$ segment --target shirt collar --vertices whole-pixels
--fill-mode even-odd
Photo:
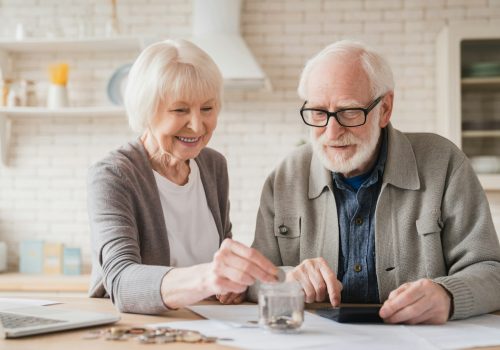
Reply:
[[[377,162],[375,164],[369,172],[369,174],[360,188],[365,187],[369,187],[377,183],[379,179],[383,176],[387,155],[387,131],[384,127],[381,132],[381,142],[377,158]],[[333,179],[335,184],[339,189],[346,190],[352,190],[352,187],[348,183],[344,177],[339,173],[332,173]]]

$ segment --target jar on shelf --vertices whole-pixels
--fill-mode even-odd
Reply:
[[[27,106],[33,107],[38,106],[38,100],[36,91],[37,89],[35,81],[32,81],[28,80],[27,95]]]
[[[7,106],[7,101],[12,82],[12,80],[8,79],[1,79],[0,82],[0,106],[4,106],[3,107]]]
[[[10,90],[7,97],[7,107],[17,107],[21,105],[20,99],[18,94],[16,90],[14,89],[10,89]]]

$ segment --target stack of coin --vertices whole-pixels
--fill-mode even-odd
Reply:
[[[97,339],[103,337],[107,340],[116,341],[128,340],[129,338],[133,338],[142,344],[165,343],[181,342],[188,343],[213,343],[219,340],[232,340],[227,338],[219,338],[206,336],[197,331],[189,330],[175,329],[168,327],[144,328],[140,327],[112,327],[106,330],[89,331],[82,339]]]

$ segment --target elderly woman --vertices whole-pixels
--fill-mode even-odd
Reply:
[[[168,40],[150,46],[143,51],[131,69],[125,94],[125,104],[131,128],[142,136],[113,152],[90,169],[88,183],[88,206],[92,238],[93,260],[90,296],[97,297],[109,296],[121,312],[153,314],[182,307],[214,295],[224,303],[241,302],[244,296],[243,291],[257,279],[268,282],[276,281],[278,270],[272,263],[256,251],[232,240],[228,195],[228,178],[225,158],[217,152],[206,147],[216,126],[221,105],[222,77],[213,60],[203,51],[190,42],[179,40]]]

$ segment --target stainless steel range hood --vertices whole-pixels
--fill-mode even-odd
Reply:
[[[247,46],[240,33],[241,0],[193,0],[193,31],[190,40],[208,53],[215,61],[222,73],[225,87],[251,89],[270,89],[270,83],[262,69]]]

